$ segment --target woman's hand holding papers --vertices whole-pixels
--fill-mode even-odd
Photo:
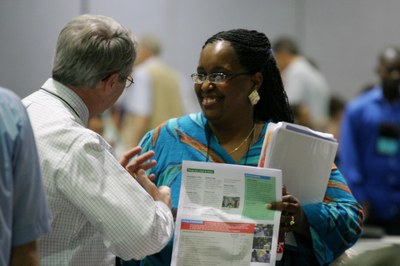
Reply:
[[[303,211],[300,201],[294,196],[286,193],[285,188],[283,191],[282,202],[274,202],[267,204],[267,208],[274,210],[281,211],[282,213],[280,223],[280,232],[292,232],[290,231],[296,232],[305,236],[311,236],[308,227],[308,223]]]

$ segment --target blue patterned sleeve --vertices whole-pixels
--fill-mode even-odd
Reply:
[[[142,152],[140,153],[144,153],[146,152],[154,149],[153,145],[152,144],[152,140],[154,135],[153,132],[155,131],[149,131],[144,135],[139,144],[139,145],[142,149]]]
[[[312,238],[312,246],[299,237],[296,237],[300,254],[310,254],[312,248],[315,256],[322,266],[329,263],[342,254],[345,250],[354,245],[361,235],[361,228],[363,221],[363,213],[361,205],[356,201],[348,187],[346,182],[343,176],[338,169],[333,169],[329,181],[327,189],[323,203],[304,205],[303,209],[308,221]]]

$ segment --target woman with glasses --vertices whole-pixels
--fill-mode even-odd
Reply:
[[[269,122],[293,121],[292,114],[268,38],[262,32],[240,29],[218,32],[206,41],[202,48],[196,72],[192,76],[194,87],[202,112],[170,120],[145,135],[140,144],[144,151],[153,150],[158,163],[150,172],[157,177],[155,181],[158,186],[166,185],[171,188],[173,207],[177,208],[181,183],[181,168],[182,160],[188,160],[257,166],[266,129]],[[324,203],[303,206],[293,195],[285,195],[282,202],[272,205],[273,209],[282,210],[281,231],[294,232],[298,246],[292,249],[285,249],[282,264],[287,265],[319,265],[328,264],[341,254],[357,240],[361,231],[362,211],[360,206],[352,196],[341,173],[335,167],[332,171]],[[169,265],[171,257],[172,241],[161,253],[145,258],[145,265]]]

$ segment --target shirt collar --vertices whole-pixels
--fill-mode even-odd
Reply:
[[[380,85],[376,85],[369,91],[364,93],[366,96],[367,97],[380,104],[389,105],[398,108],[400,108],[400,99],[398,99],[393,102],[389,104],[388,100],[384,97],[383,90],[383,89]]]
[[[50,78],[43,84],[42,88],[58,97],[67,103],[72,110],[82,121],[83,125],[87,126],[89,117],[89,111],[87,107],[81,98],[72,90],[66,86],[59,82],[51,78]]]

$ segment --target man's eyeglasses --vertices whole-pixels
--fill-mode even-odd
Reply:
[[[122,80],[125,80],[125,88],[129,88],[133,83],[134,85],[134,83],[133,79],[131,75],[128,75],[126,78],[122,78]],[[103,77],[102,81],[103,81],[109,78],[112,74],[107,75],[104,79]]]
[[[128,75],[128,77],[126,77],[125,86],[125,88],[129,88],[133,83],[134,85],[134,83],[133,79],[131,75]]]
[[[193,79],[194,84],[201,84],[207,80],[212,83],[215,84],[222,84],[229,80],[242,75],[247,75],[251,73],[247,72],[244,72],[242,73],[231,74],[219,73],[213,73],[206,75],[207,74],[194,73],[191,75],[192,81]]]

